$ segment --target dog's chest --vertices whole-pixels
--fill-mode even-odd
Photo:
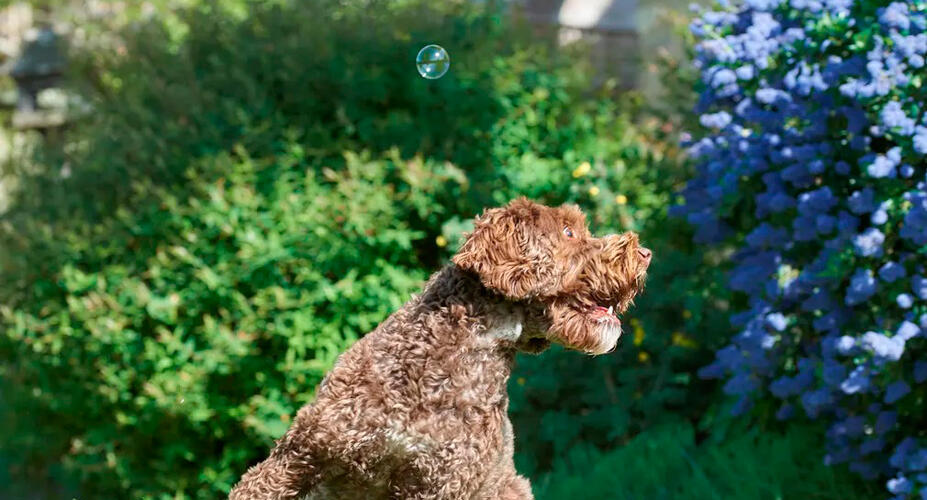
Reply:
[[[390,498],[386,480],[379,484],[368,483],[361,485],[342,480],[330,480],[315,487],[311,492],[299,500],[383,500]]]
[[[490,341],[505,341],[514,343],[521,337],[524,328],[525,316],[524,312],[521,308],[507,304],[498,304],[488,316],[489,323],[483,333],[482,337]]]
[[[359,469],[357,464],[329,464],[329,477],[316,485],[302,500],[383,500],[396,497],[396,487],[402,488],[405,482],[419,483],[421,479],[414,463],[433,464],[427,457],[449,447],[467,448],[466,440],[453,439],[446,442],[414,431],[411,426],[406,428],[391,428],[380,433],[378,449],[370,455],[380,457]],[[479,426],[480,429],[493,428],[494,432],[483,434],[473,428],[469,437],[491,444],[483,459],[492,464],[481,477],[471,477],[470,480],[485,484],[496,484],[500,470],[509,470],[515,466],[512,462],[513,446],[513,432],[510,420],[504,416],[493,424]]]

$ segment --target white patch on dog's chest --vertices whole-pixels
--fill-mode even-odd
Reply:
[[[416,435],[408,431],[405,431],[398,428],[387,428],[383,434],[387,446],[392,455],[404,457],[427,451],[434,445],[430,440],[420,435]]]
[[[513,342],[517,341],[521,337],[524,327],[524,314],[522,310],[514,307],[501,307],[493,316],[491,325],[486,330],[485,335],[490,338],[504,341]]]
[[[487,332],[488,335],[496,339],[514,342],[520,338],[523,328],[522,322],[518,321],[513,321],[510,323],[497,326]]]

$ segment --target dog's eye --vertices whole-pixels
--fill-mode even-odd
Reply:
[[[567,226],[563,228],[563,234],[568,238],[574,238],[574,234],[572,229],[568,226]]]

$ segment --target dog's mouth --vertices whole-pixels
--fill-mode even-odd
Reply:
[[[602,354],[611,352],[615,350],[623,331],[621,322],[616,313],[619,309],[614,306],[605,307],[596,305],[592,308],[591,317],[597,325],[597,335],[595,346],[591,349],[586,349],[586,351],[592,354]]]
[[[614,306],[605,307],[596,305],[592,309],[591,314],[594,320],[599,323],[604,323],[616,325],[620,325],[620,320],[615,313],[616,309]]]

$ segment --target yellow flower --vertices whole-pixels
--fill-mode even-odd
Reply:
[[[633,345],[640,345],[643,341],[645,337],[645,330],[638,325],[634,325],[634,332]]]
[[[619,205],[625,205],[627,202],[627,197],[624,195],[620,194],[615,197],[615,202]]]
[[[584,176],[588,174],[591,170],[591,166],[589,162],[583,162],[573,170],[572,174],[574,178],[579,178]]]
[[[697,347],[697,343],[693,340],[681,332],[676,331],[672,335],[672,344],[682,347],[691,349]]]
[[[589,194],[594,197],[598,195],[600,191],[600,190],[597,186],[593,186],[589,188]]]
[[[526,381],[527,380],[523,377],[518,377],[517,381],[518,385],[525,385]]]
[[[692,317],[692,313],[688,310],[684,310],[682,315],[684,319],[688,319]]]
[[[444,236],[440,235],[436,237],[435,242],[438,246],[443,248],[443,247],[447,246],[448,242],[446,238]]]
[[[642,363],[647,362],[650,358],[649,354],[645,351],[640,351],[638,354],[638,360]]]

